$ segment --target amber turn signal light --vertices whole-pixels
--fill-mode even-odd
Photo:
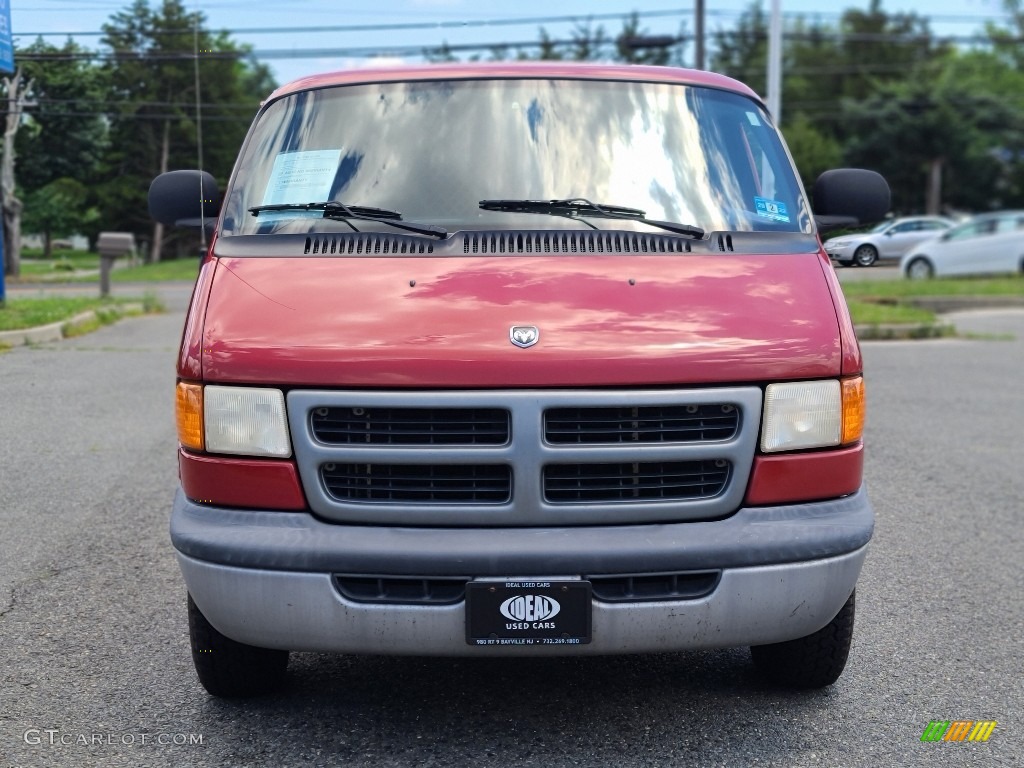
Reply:
[[[182,447],[200,451],[204,450],[203,399],[202,385],[179,382],[176,389],[176,419],[178,440]]]
[[[841,443],[845,445],[862,439],[865,424],[866,412],[865,389],[863,377],[859,376],[842,381],[842,424]]]

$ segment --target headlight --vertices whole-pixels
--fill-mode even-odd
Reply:
[[[862,437],[865,412],[864,385],[861,376],[842,381],[832,380],[770,384],[766,389],[761,444],[762,452],[776,452],[826,447],[855,442]]]
[[[289,457],[291,453],[284,398],[280,390],[272,389],[208,385],[203,390],[203,410],[205,426],[205,447],[208,452],[262,456]]]

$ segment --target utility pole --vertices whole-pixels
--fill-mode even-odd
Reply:
[[[10,19],[10,7],[9,0],[0,0],[0,72],[11,73],[15,71],[13,49],[13,42]],[[4,243],[3,211],[5,210],[5,189],[0,185],[0,308],[5,305],[5,281],[6,263]],[[8,121],[10,118],[10,110],[11,102],[8,100]],[[8,97],[12,96],[8,83]]]
[[[776,125],[781,125],[781,81],[782,59],[782,35],[781,0],[772,0],[770,13],[767,70],[767,104],[768,110]]]
[[[705,4],[704,0],[695,0],[695,69],[702,70],[706,68],[705,63],[705,32],[704,28],[705,14]]]
[[[15,161],[15,136],[21,123],[21,117],[25,107],[30,105],[27,101],[27,94],[35,81],[22,84],[22,73],[19,68],[12,77],[5,77],[3,81],[6,91],[6,116],[3,129],[3,155],[0,161],[0,205],[4,226],[3,248],[7,266],[6,272],[14,276],[20,275],[20,231],[22,202],[14,196],[15,181],[14,173]]]

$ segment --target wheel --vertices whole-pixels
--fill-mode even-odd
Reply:
[[[855,251],[853,257],[853,261],[857,266],[866,267],[873,265],[877,261],[878,255],[877,249],[871,245],[866,244],[858,247]]]
[[[791,641],[752,647],[751,651],[754,664],[758,671],[772,681],[782,686],[794,688],[820,688],[834,683],[840,676],[846,664],[853,635],[855,604],[855,593],[853,593],[836,616],[822,629],[809,635]]]
[[[240,643],[224,636],[212,626],[189,595],[188,600],[188,614],[192,655],[194,664],[199,680],[207,692],[215,696],[231,698],[253,696],[273,691],[284,683],[289,651],[259,648]]]
[[[930,279],[934,273],[934,269],[930,262],[925,257],[917,257],[907,266],[907,275],[912,279]]]

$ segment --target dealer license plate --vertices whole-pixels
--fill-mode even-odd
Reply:
[[[584,581],[509,580],[468,582],[466,598],[466,633],[467,643],[480,646],[585,644],[591,642],[591,583]]]

